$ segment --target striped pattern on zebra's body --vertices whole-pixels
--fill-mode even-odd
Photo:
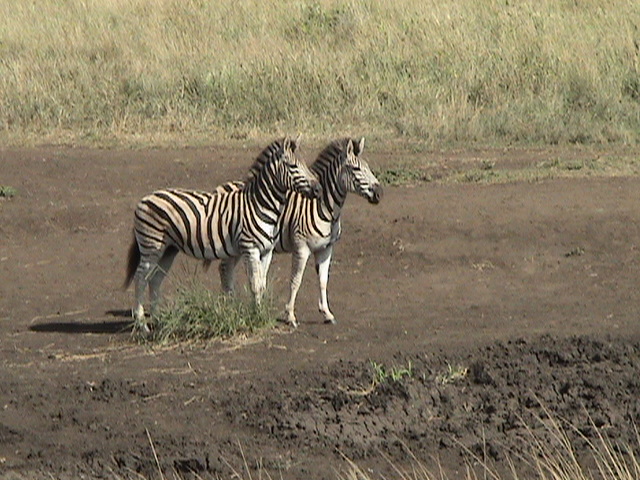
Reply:
[[[218,194],[182,189],[166,189],[157,191],[143,198],[136,207],[134,224],[135,234],[142,257],[150,257],[170,244],[190,256],[200,259],[218,259],[239,255],[239,233],[243,223],[231,220],[241,217],[243,198],[240,190],[229,194]]]
[[[259,303],[265,287],[266,273],[274,244],[277,225],[285,204],[287,192],[294,189],[304,195],[319,195],[319,184],[304,163],[294,156],[298,143],[288,138],[274,142],[265,148],[251,167],[247,181],[220,186],[212,193],[181,189],[168,189],[157,191],[145,197],[138,203],[134,218],[134,240],[130,249],[125,287],[136,277],[136,304],[133,311],[135,320],[142,323],[145,316],[141,298],[148,283],[153,310],[159,298],[159,288],[177,253],[181,251],[197,259],[232,259],[234,266],[240,256],[245,256],[255,301]],[[143,329],[148,330],[148,326],[143,323]]]
[[[320,289],[319,302],[319,310],[324,316],[326,322],[335,323],[335,318],[328,305],[327,290],[328,277],[333,245],[339,240],[341,233],[341,211],[348,193],[355,193],[367,199],[370,203],[377,204],[383,195],[382,187],[371,171],[366,161],[360,157],[364,148],[364,137],[358,141],[348,138],[344,138],[330,143],[318,156],[310,168],[317,177],[322,187],[321,198],[311,199],[292,191],[288,192],[286,205],[277,230],[275,248],[276,253],[293,253],[289,300],[285,306],[284,319],[296,327],[297,321],[295,314],[295,301],[307,261],[312,252],[314,254]],[[242,188],[241,183],[235,182],[218,188]],[[223,261],[220,267],[227,271],[234,267]]]

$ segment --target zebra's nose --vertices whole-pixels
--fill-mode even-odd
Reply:
[[[312,187],[312,194],[313,198],[319,198],[321,195],[322,191],[322,187],[319,182],[315,182]]]
[[[373,186],[373,195],[371,199],[371,203],[375,204],[379,203],[383,196],[383,189],[381,185],[377,184]]]

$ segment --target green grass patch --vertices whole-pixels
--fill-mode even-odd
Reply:
[[[12,198],[17,195],[18,191],[13,187],[4,185],[0,185],[0,198]]]
[[[388,381],[399,382],[405,378],[409,378],[413,377],[413,370],[411,362],[409,360],[406,366],[402,365],[394,365],[390,367],[386,367],[384,364],[371,361],[371,365],[373,373],[372,385],[376,386],[388,382]]]
[[[248,295],[242,295],[232,296],[210,291],[202,285],[195,282],[191,282],[186,285],[179,287],[176,294],[158,313],[154,322],[153,332],[149,340],[155,343],[166,344],[187,341],[198,341],[216,339],[224,339],[255,334],[261,330],[272,328],[277,321],[273,304],[266,296],[260,306],[255,305]]]
[[[448,364],[446,371],[440,374],[436,377],[436,381],[438,384],[445,385],[454,383],[467,377],[468,373],[468,368],[462,365],[454,365]]]

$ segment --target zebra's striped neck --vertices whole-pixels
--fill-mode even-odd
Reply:
[[[287,191],[281,188],[277,179],[275,169],[273,165],[266,165],[257,176],[249,180],[246,184],[244,190],[245,197],[248,202],[261,208],[277,214],[280,214],[285,204]]]
[[[341,209],[346,199],[347,191],[346,185],[342,183],[341,172],[343,166],[340,158],[344,147],[348,139],[341,139],[333,142],[326,148],[322,151],[314,163],[310,167],[313,173],[317,176],[322,188],[322,199],[321,206],[326,216],[334,220],[339,218]]]
[[[274,218],[273,222],[277,221],[277,217],[283,210],[286,198],[286,190],[283,189],[282,182],[278,182],[278,176],[283,174],[277,170],[277,160],[283,153],[284,138],[273,142],[261,152],[250,169],[249,174],[244,187],[244,192],[247,203],[255,207],[260,211],[264,209],[268,217],[263,214],[261,220],[271,223],[270,219]]]

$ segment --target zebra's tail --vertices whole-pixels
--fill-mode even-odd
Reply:
[[[140,251],[137,240],[134,236],[128,252],[128,259],[126,273],[126,278],[123,285],[123,289],[126,290],[131,283],[134,277],[141,258]]]

